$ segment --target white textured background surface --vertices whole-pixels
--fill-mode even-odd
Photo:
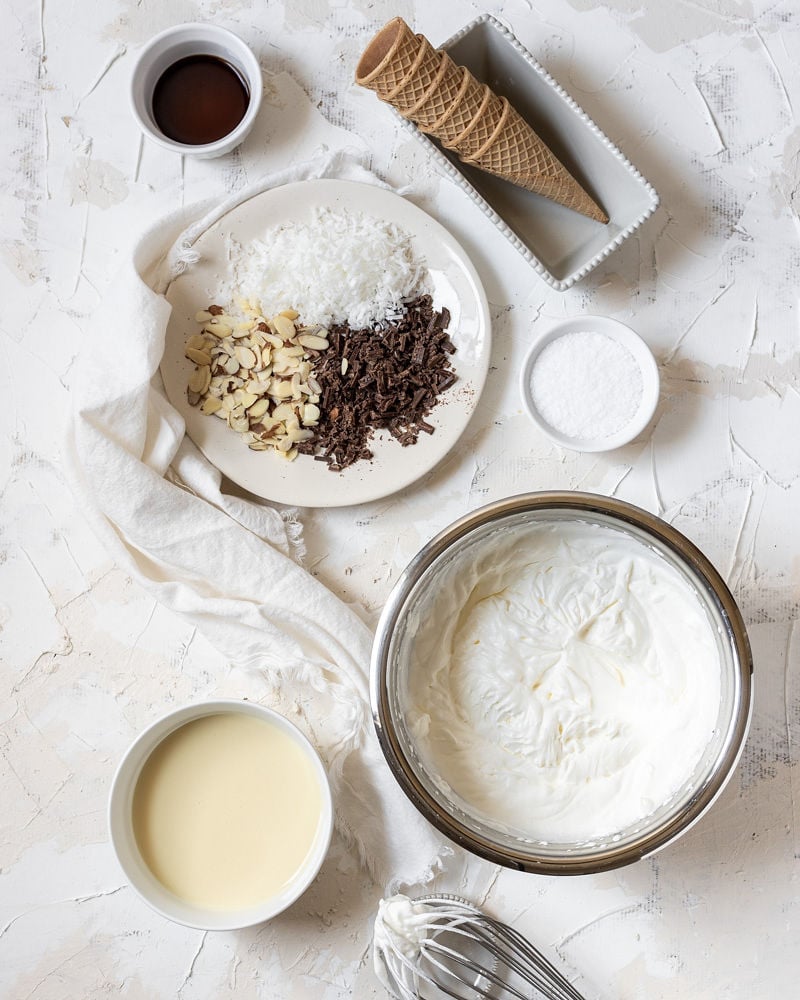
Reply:
[[[798,316],[800,177],[800,14],[793,0],[519,0],[503,3],[318,0],[269,4],[231,0],[123,0],[119,2],[4,0],[0,19],[5,46],[0,75],[0,329],[3,333],[0,554],[0,997],[10,1000],[70,998],[381,997],[368,960],[372,915],[383,887],[370,885],[338,842],[314,886],[293,909],[269,925],[242,933],[205,935],[158,919],[126,887],[106,841],[104,813],[110,775],[124,748],[143,725],[173,704],[217,694],[260,697],[266,685],[229,663],[116,570],[84,524],[59,473],[59,445],[81,328],[134,232],[176,204],[230,192],[264,172],[327,146],[374,150],[374,166],[394,183],[418,182],[417,202],[446,224],[474,257],[492,303],[495,341],[492,372],[477,415],[452,457],[415,487],[383,502],[354,509],[304,514],[310,569],[342,596],[376,613],[400,570],[422,542],[455,517],[491,499],[528,489],[573,488],[610,493],[659,513],[701,546],[727,578],[748,622],[756,660],[756,713],[742,765],[714,810],[680,842],[650,861],[602,876],[563,880],[511,874],[456,853],[437,884],[466,894],[528,934],[568,970],[589,1000],[772,998],[796,996],[800,965],[798,810],[800,539],[800,344]],[[657,188],[663,205],[646,227],[585,281],[564,295],[549,290],[495,233],[465,196],[440,176],[374,97],[350,84],[362,44],[381,23],[399,13],[438,43],[486,9],[500,17]],[[630,322],[657,353],[664,383],[653,433],[611,456],[576,455],[553,448],[534,431],[519,407],[515,377],[531,336],[558,317],[600,311]],[[216,20],[250,41],[274,79],[255,131],[240,150],[219,162],[183,162],[140,139],[127,109],[126,82],[136,50],[157,29],[189,19]]]

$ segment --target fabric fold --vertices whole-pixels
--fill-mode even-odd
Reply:
[[[74,374],[72,419],[67,435],[64,466],[82,509],[119,565],[167,607],[195,625],[234,666],[262,672],[275,692],[274,708],[294,716],[318,747],[329,768],[338,827],[381,887],[412,884],[428,879],[447,848],[400,792],[383,761],[371,721],[367,687],[372,634],[353,610],[301,567],[302,535],[296,513],[224,493],[221,475],[186,437],[183,420],[164,396],[159,372],[170,308],[163,294],[170,282],[196,260],[195,240],[228,211],[264,190],[296,180],[327,176],[381,184],[356,158],[338,152],[282,171],[215,206],[202,206],[174,240],[179,215],[164,220],[144,234],[110,288],[87,334]]]

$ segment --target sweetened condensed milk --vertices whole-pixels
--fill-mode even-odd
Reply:
[[[134,835],[144,862],[163,886],[187,903],[208,909],[241,910],[260,905],[277,895],[302,868],[314,844],[323,811],[323,793],[313,763],[302,746],[277,724],[243,713],[233,712],[205,716],[185,724],[166,737],[147,758],[134,789],[132,816]]]

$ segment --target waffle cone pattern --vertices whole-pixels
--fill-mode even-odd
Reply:
[[[383,27],[364,50],[356,69],[356,82],[376,92],[378,96],[458,155],[465,162],[502,178],[602,223],[608,223],[608,216],[584,190],[530,126],[508,102],[479,81],[465,68],[454,64],[447,53],[434,49],[423,35],[415,34],[402,18],[396,17]]]
[[[501,121],[487,143],[465,162],[488,171],[602,223],[608,223],[608,217],[590,197],[515,109],[507,103]]]
[[[501,121],[508,102],[504,99],[497,96],[488,86],[484,86],[484,94],[482,102],[477,114],[462,133],[446,145],[458,154],[463,160],[474,156],[487,144],[495,133]]]
[[[411,68],[395,90],[384,99],[390,103],[399,111],[406,116],[423,101],[426,95],[434,86],[440,71],[441,60],[439,52],[433,48],[424,36],[419,36],[418,53]]]
[[[361,85],[374,90],[382,100],[389,100],[390,96],[397,91],[411,71],[418,56],[421,45],[421,36],[416,36],[403,19],[398,17],[387,23],[373,39],[362,55],[356,70],[356,81]]]
[[[466,130],[478,113],[486,94],[486,87],[478,82],[472,74],[465,68],[460,68],[462,75],[461,84],[451,106],[443,111],[442,115],[425,130],[435,135],[444,145],[449,145]]]
[[[463,69],[455,64],[446,53],[436,53],[439,58],[439,68],[435,79],[418,104],[409,110],[408,114],[422,129],[430,129],[453,106],[463,82]]]

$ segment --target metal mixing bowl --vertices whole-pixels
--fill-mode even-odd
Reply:
[[[391,594],[379,622],[372,658],[371,693],[374,719],[380,744],[393,774],[410,800],[435,827],[467,850],[506,867],[545,874],[584,874],[612,869],[637,861],[664,847],[688,830],[717,798],[737,764],[747,735],[752,705],[752,659],[744,623],[732,595],[708,559],[676,529],[639,508],[611,498],[574,492],[530,493],[495,502],[461,518],[426,544],[408,565]],[[556,520],[573,520],[607,526],[623,532],[652,549],[678,571],[703,607],[715,634],[720,656],[720,700],[717,724],[700,761],[681,789],[645,818],[611,836],[578,843],[541,842],[508,830],[478,813],[429,773],[418,755],[411,730],[404,715],[403,700],[414,638],[446,571],[452,570],[476,542],[491,544],[492,534]]]

